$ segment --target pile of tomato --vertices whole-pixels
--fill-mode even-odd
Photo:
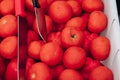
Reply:
[[[24,0],[24,4],[25,6],[24,8],[25,12],[22,17],[22,19],[18,21],[17,17],[15,15],[15,5],[14,0],[0,0],[0,80],[18,80],[16,79],[25,80],[114,80],[113,71],[100,62],[109,58],[111,46],[109,38],[105,36],[101,36],[100,33],[104,31],[107,27],[108,22],[108,18],[106,14],[104,12],[104,4],[102,0],[38,0],[39,4],[41,5],[41,9],[43,10],[45,14],[45,18],[47,33],[47,41],[45,42],[41,39],[38,33],[35,16],[34,8],[32,2],[32,0]]]

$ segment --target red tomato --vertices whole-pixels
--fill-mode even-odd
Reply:
[[[67,2],[72,8],[73,12],[73,16],[79,16],[82,12],[81,6],[78,1],[72,0],[68,0]]]
[[[0,44],[0,53],[4,58],[11,59],[17,56],[17,51],[18,41],[16,36],[12,36],[4,38],[2,42]]]
[[[34,59],[30,58],[27,58],[26,63],[25,72],[25,76],[28,80],[28,74],[29,70],[34,63],[35,63]]]
[[[34,64],[33,64],[30,69],[28,75],[28,80],[52,80],[52,76],[49,68],[45,63],[39,62]]]
[[[29,44],[28,49],[28,55],[33,58],[35,59],[39,59],[40,51],[42,47],[44,44],[44,42],[39,40],[37,41],[33,41]]]
[[[83,18],[81,17],[74,17],[71,19],[67,21],[69,22],[66,22],[65,27],[69,27],[78,29],[79,30],[85,30],[86,29],[86,25],[87,25]]]
[[[82,46],[83,44],[84,39],[84,35],[83,32],[74,28],[68,27],[67,27],[63,29],[61,34],[61,38],[62,44],[65,48],[68,48],[72,46]]]
[[[15,6],[14,5],[15,1],[13,0],[2,0],[0,3],[0,11],[2,15],[13,14],[14,14],[15,10]],[[11,20],[12,20],[12,19],[11,18]]]
[[[65,1],[61,1],[57,0],[59,1],[54,1],[50,6],[48,11],[49,15],[52,19],[54,22],[59,23],[64,23],[69,20],[72,16],[73,12],[71,6]]]
[[[17,75],[18,69],[17,59],[12,59],[14,60],[10,60],[12,61],[8,64],[5,76],[5,80],[17,80],[18,79]]]
[[[57,64],[61,61],[63,54],[62,48],[61,47],[58,43],[54,42],[49,42],[44,45],[43,46],[41,49],[40,53],[40,57],[41,61],[42,61],[49,65],[53,66]]]
[[[98,37],[93,40],[92,41],[90,46],[90,50],[93,57],[98,60],[104,60],[109,56],[110,52],[110,42],[108,38],[104,36],[100,36]]]
[[[113,78],[113,74],[111,70],[108,68],[104,66],[100,66],[96,68],[90,73],[89,80],[115,80]],[[101,73],[102,73],[102,74],[101,75]]]
[[[89,18],[88,25],[88,29],[92,32],[99,33],[106,29],[108,22],[107,16],[101,11],[95,11],[91,13]]]
[[[15,16],[11,15],[5,15],[7,16],[3,16],[0,20],[0,36],[2,37],[6,37],[16,35],[17,31],[17,18]],[[7,0],[9,1],[11,0]],[[3,1],[4,1],[5,0],[3,0]]]
[[[83,80],[81,74],[75,70],[71,69],[65,69],[64,72],[63,70],[59,76],[59,80]]]
[[[80,69],[84,64],[86,60],[86,52],[84,51],[85,50],[79,47],[71,47],[69,48],[64,52],[63,61],[64,65],[68,68],[76,69]]]
[[[103,0],[83,0],[82,2],[82,6],[83,10],[85,10],[87,12],[100,11],[102,11],[104,9],[104,5],[102,1]]]

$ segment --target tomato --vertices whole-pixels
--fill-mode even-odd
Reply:
[[[93,57],[98,60],[104,60],[109,56],[110,52],[110,42],[108,38],[104,36],[100,36],[98,37],[93,40],[92,41],[90,46],[90,50]]]
[[[59,1],[54,1],[50,6],[48,11],[49,15],[52,19],[54,22],[59,23],[64,23],[70,19],[72,17],[73,13],[71,6],[65,1],[61,1],[57,0]]]
[[[17,34],[17,27],[18,29],[17,22],[17,18],[13,15],[7,15],[3,16],[0,20],[0,37],[5,37],[12,36]],[[9,1],[10,0],[8,0],[8,1]]]
[[[28,80],[52,80],[52,78],[51,73],[49,68],[45,63],[39,62],[34,64],[33,64],[30,69],[28,75]]]
[[[15,9],[14,2],[15,4],[14,0],[2,0],[0,3],[0,11],[2,15],[13,14],[15,13]],[[12,20],[12,19],[11,18],[11,20]]]
[[[5,79],[8,80],[17,80],[18,78],[18,73],[17,75],[18,70],[18,66],[17,59],[12,59],[8,65],[7,68],[5,75]]]
[[[100,66],[96,68],[90,73],[89,80],[115,80],[113,78],[113,74],[111,70],[108,68],[104,66]],[[101,75],[101,73],[102,73],[102,74]]]
[[[49,42],[44,45],[43,46],[41,49],[40,54],[40,60],[44,62],[49,65],[53,66],[58,64],[62,59],[63,55],[63,51],[61,47],[58,43],[54,42]]]
[[[33,58],[35,59],[39,59],[40,51],[42,47],[44,44],[44,42],[40,40],[36,41],[33,41],[29,44],[28,49],[28,55]]]
[[[73,46],[69,48],[64,52],[63,61],[64,65],[68,68],[75,69],[80,69],[84,64],[86,60],[86,52],[84,51],[85,50],[79,47],[78,47]]]
[[[62,71],[59,77],[59,80],[83,80],[81,74],[75,70],[71,69],[64,69],[66,70]]]
[[[18,40],[16,36],[12,36],[4,38],[0,44],[0,53],[4,58],[11,59],[16,57],[17,56],[17,52]]]

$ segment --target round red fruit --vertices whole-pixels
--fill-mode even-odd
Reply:
[[[5,76],[5,80],[17,80],[18,78],[17,76],[18,68],[17,64],[18,65],[17,63],[17,59],[12,59],[14,60],[11,60],[7,67]]]
[[[108,38],[104,36],[100,36],[92,40],[90,47],[90,50],[93,57],[98,60],[104,60],[109,56],[110,52],[110,42]]]
[[[59,1],[55,1],[50,5],[49,10],[48,12],[50,17],[51,17],[54,22],[59,23],[64,23],[69,20],[72,16],[73,12],[71,6],[65,1],[61,1],[57,0]]]
[[[63,61],[64,65],[68,68],[76,69],[80,69],[84,64],[86,60],[86,52],[84,51],[85,50],[79,47],[71,47],[69,48],[64,52]]]
[[[74,17],[75,16],[79,16],[82,12],[81,6],[78,1],[72,0],[68,0],[67,2],[72,8]]]
[[[113,75],[112,71],[108,68],[104,66],[100,66],[96,68],[90,73],[89,80],[115,80],[113,79]]]
[[[74,28],[68,27],[67,27],[63,29],[61,35],[61,40],[64,47],[67,48],[73,46],[82,46],[84,40],[84,36],[83,32]]]
[[[52,78],[51,73],[49,68],[45,63],[39,62],[34,64],[33,64],[29,70],[28,76],[28,80],[52,80]]]
[[[61,47],[58,43],[54,42],[49,42],[44,45],[43,46],[41,49],[40,54],[40,59],[44,62],[49,65],[53,65],[52,66],[57,64],[61,61],[63,54],[62,48]]]
[[[81,74],[75,70],[71,69],[65,69],[64,72],[63,70],[59,76],[59,80],[83,80]]]
[[[7,16],[3,16],[0,20],[0,36],[2,37],[6,37],[16,35],[17,31],[17,18],[15,16],[11,15],[5,15]]]
[[[44,42],[39,40],[37,41],[33,41],[29,44],[28,49],[28,55],[33,58],[35,59],[39,59],[40,51],[42,47],[44,44]]]
[[[108,22],[107,16],[101,11],[95,11],[91,13],[88,21],[88,29],[92,32],[99,33],[106,29]]]
[[[0,53],[4,58],[11,59],[17,56],[17,51],[18,41],[16,36],[12,36],[4,38],[2,42],[0,44]]]
[[[82,3],[82,7],[84,11],[89,12],[98,11],[102,11],[104,9],[104,5],[102,1],[103,0],[83,0]]]

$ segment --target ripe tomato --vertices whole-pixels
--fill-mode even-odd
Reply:
[[[65,27],[69,27],[74,28],[78,30],[85,30],[86,28],[87,23],[86,23],[82,17],[73,17],[72,19],[68,20],[68,21],[65,25]]]
[[[15,16],[11,15],[7,15],[3,16],[0,20],[0,37],[6,37],[16,35],[17,31],[17,27],[18,29],[17,24],[17,18]],[[9,1],[10,0],[8,0],[8,1]]]
[[[83,80],[81,74],[75,70],[71,69],[65,69],[64,72],[63,70],[59,76],[59,80]]]
[[[70,19],[72,17],[73,13],[71,6],[65,1],[61,1],[57,0],[59,1],[54,1],[50,6],[48,11],[49,15],[52,19],[54,22],[59,23],[64,23]]]
[[[58,43],[54,42],[49,42],[44,45],[43,46],[41,49],[40,53],[40,57],[41,61],[42,61],[49,65],[53,66],[57,64],[62,60],[63,52],[61,47]]]
[[[8,65],[7,68],[5,75],[5,79],[8,80],[17,80],[18,78],[17,74],[18,70],[18,68],[17,59],[12,59]]]
[[[52,80],[52,76],[49,68],[45,63],[39,62],[34,64],[33,64],[30,69],[28,73],[28,80]]]
[[[17,55],[17,51],[18,41],[16,36],[12,36],[4,38],[2,42],[0,44],[0,53],[4,58],[11,59],[16,57]]]
[[[104,5],[102,1],[103,0],[83,0],[82,2],[82,6],[83,10],[85,10],[87,12],[100,11],[102,11],[104,9]]]
[[[79,47],[73,47],[75,46],[69,48],[64,52],[63,61],[64,65],[68,68],[76,69],[80,69],[84,64],[86,60],[86,52],[84,51],[85,50]]]
[[[42,47],[44,44],[44,42],[39,40],[37,41],[33,41],[29,44],[28,49],[28,55],[33,58],[35,59],[39,59],[40,51]]]
[[[0,11],[2,15],[13,14],[14,14],[15,10],[15,6],[14,5],[15,1],[13,0],[2,0],[0,3]],[[12,19],[11,18],[11,20],[12,20]]]
[[[108,68],[104,66],[100,66],[96,68],[90,73],[89,80],[115,80],[113,78],[113,74],[111,70]],[[101,73],[102,73],[102,74],[101,75]]]
[[[72,8],[73,12],[73,16],[79,16],[82,12],[81,6],[78,1],[72,0],[68,0],[67,2]]]
[[[107,16],[101,11],[95,11],[91,13],[88,21],[88,29],[92,32],[99,33],[106,29],[108,22]]]
[[[93,57],[98,60],[104,60],[109,56],[110,52],[110,42],[108,38],[104,36],[100,36],[98,37],[93,40],[92,41],[90,46],[90,50]]]

